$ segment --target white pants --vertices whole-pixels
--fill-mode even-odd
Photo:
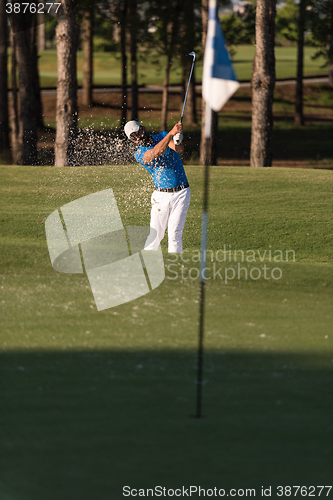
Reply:
[[[186,217],[190,202],[190,188],[186,188],[179,191],[171,193],[165,192],[154,191],[151,198],[152,205],[150,226],[151,230],[144,247],[145,250],[157,250],[160,243],[164,236],[166,228],[168,228],[168,252],[173,253],[182,253],[182,235],[185,223]]]

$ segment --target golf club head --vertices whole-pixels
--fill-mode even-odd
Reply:
[[[188,54],[193,57],[193,63],[195,60],[196,55],[194,51],[193,51],[190,53]]]

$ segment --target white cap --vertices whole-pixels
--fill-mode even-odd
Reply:
[[[133,120],[128,122],[127,122],[124,128],[124,131],[129,140],[132,133],[138,132],[138,131],[141,126],[137,121]]]

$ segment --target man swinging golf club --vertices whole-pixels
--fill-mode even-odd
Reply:
[[[182,235],[190,200],[190,189],[182,161],[179,154],[184,149],[181,144],[183,127],[181,122],[177,123],[169,133],[165,131],[154,135],[149,135],[144,126],[135,121],[128,121],[124,129],[125,133],[130,140],[139,146],[135,154],[136,159],[147,170],[152,177],[155,185],[155,189],[150,200],[152,204],[150,225],[151,231],[145,243],[145,250],[157,250],[160,243],[164,236],[166,228],[168,228],[168,252],[173,253],[182,253]]]
[[[151,199],[152,207],[151,212],[150,233],[145,244],[145,250],[157,250],[160,243],[164,236],[166,228],[168,228],[168,253],[182,253],[182,236],[191,195],[188,182],[182,161],[179,155],[182,151],[183,129],[182,122],[196,55],[194,51],[188,54],[193,58],[180,121],[174,126],[170,132],[165,131],[154,135],[149,135],[144,126],[133,120],[126,123],[124,130],[128,138],[139,146],[135,154],[136,160],[143,165],[153,178],[156,189],[153,193]]]

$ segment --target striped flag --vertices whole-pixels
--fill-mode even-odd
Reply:
[[[202,94],[204,99],[211,109],[218,112],[239,87],[239,83],[237,79],[226,47],[223,32],[217,14],[217,0],[209,0],[209,15],[206,44],[204,58],[202,85]]]

